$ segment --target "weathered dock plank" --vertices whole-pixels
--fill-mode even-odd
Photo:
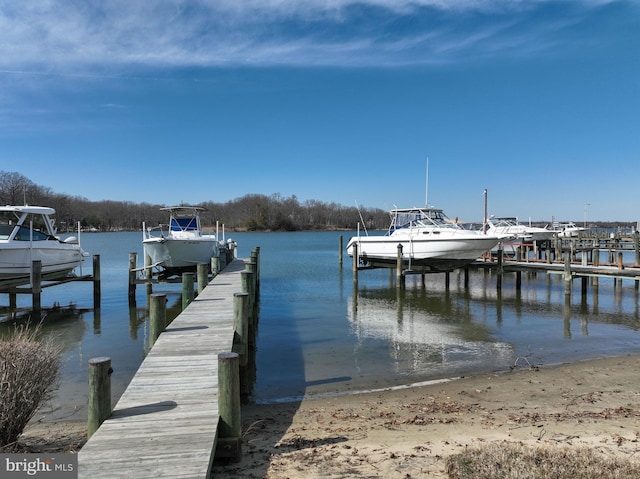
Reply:
[[[215,452],[219,418],[218,401],[218,353],[232,351],[234,332],[233,321],[234,315],[233,294],[242,291],[241,272],[246,268],[243,260],[233,260],[167,328],[157,340],[113,410],[112,416],[101,425],[78,454],[79,478],[95,479],[140,478],[208,478]]]

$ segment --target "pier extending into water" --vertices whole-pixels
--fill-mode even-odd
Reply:
[[[177,317],[158,336],[139,369],[113,410],[111,408],[109,375],[112,367],[109,358],[95,358],[90,361],[89,428],[90,438],[78,454],[79,477],[88,479],[185,478],[209,478],[215,457],[239,458],[241,443],[240,395],[248,388],[252,373],[251,347],[257,319],[257,293],[259,282],[259,251],[256,247],[250,260],[234,259],[210,281]],[[163,320],[162,312],[158,313],[165,301],[151,294],[151,321]]]

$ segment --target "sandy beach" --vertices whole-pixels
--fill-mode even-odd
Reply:
[[[486,373],[428,386],[288,404],[248,406],[243,410],[243,457],[241,462],[215,468],[215,477],[236,478],[368,478],[403,479],[421,477],[445,478],[445,457],[491,441],[516,441],[533,446],[564,447],[589,446],[599,453],[638,459],[640,424],[640,356],[584,362],[547,368],[518,367],[507,373]]]
[[[243,456],[240,462],[215,465],[213,477],[236,478],[409,478],[422,477],[445,478],[445,460],[449,455],[493,441],[514,441],[536,447],[590,447],[597,453],[640,461],[640,355],[540,368],[526,364],[516,366],[509,372],[479,374],[430,385],[282,404],[243,405]],[[80,423],[33,421],[20,441],[33,450],[77,452],[84,442],[87,427]]]

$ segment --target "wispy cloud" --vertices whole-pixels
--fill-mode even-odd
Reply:
[[[220,0],[131,2],[126,0],[33,0],[26,2],[0,0],[0,70],[7,72],[36,71],[58,73],[82,72],[133,67],[161,68],[254,65],[281,65],[390,66],[450,62],[478,55],[509,53],[530,49],[532,37],[538,45],[552,45],[559,40],[557,25],[567,25],[607,1],[601,0],[565,2],[563,8],[554,8],[550,0],[523,0],[508,2],[496,0],[299,0]],[[547,10],[543,16],[536,13],[542,9]]]

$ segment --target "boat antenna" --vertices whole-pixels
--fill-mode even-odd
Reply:
[[[428,196],[428,188],[429,168],[429,158],[427,155],[426,162],[426,173],[425,192],[425,207],[429,207]]]
[[[357,200],[355,201],[356,205],[356,209],[357,208],[360,219],[365,231],[365,233],[368,237],[368,234],[365,223],[360,210]]]

